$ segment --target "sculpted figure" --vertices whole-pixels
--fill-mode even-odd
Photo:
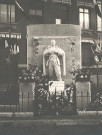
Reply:
[[[62,76],[61,70],[62,72],[63,70],[63,75],[66,75],[65,59],[65,53],[60,47],[56,46],[55,47],[56,42],[55,40],[51,40],[51,46],[49,46],[44,50],[43,55],[43,74],[46,75],[46,68],[48,69],[48,73],[50,78],[50,80],[55,81],[62,81],[62,79],[61,74]],[[61,59],[62,60],[62,71],[61,69]]]

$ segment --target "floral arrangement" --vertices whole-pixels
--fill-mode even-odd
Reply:
[[[38,66],[34,65],[35,66],[29,65],[29,68],[24,70],[20,70],[19,73],[19,81],[22,82],[28,82],[26,83],[34,82],[35,81],[36,73],[36,67]]]
[[[68,99],[69,104],[73,104],[74,102],[74,93],[76,88],[74,83],[70,83],[72,84],[66,84],[65,89]]]
[[[36,97],[35,95],[35,100],[37,104],[37,109],[34,111],[39,111],[37,112],[39,116],[40,115],[47,114],[53,115],[57,115],[68,114],[70,110],[70,113],[73,109],[72,110],[74,103],[74,98],[75,86],[72,82],[72,84],[68,85],[70,84],[66,84],[65,88],[66,94],[66,96],[64,92],[60,92],[62,93],[57,95],[56,92],[51,94],[48,91],[48,89],[44,89],[44,87],[38,86],[40,85],[36,86],[35,93]]]
[[[51,94],[49,105],[50,105],[50,109],[52,112],[52,114],[58,115],[66,113],[66,111],[69,111],[65,108],[68,107],[68,102],[66,101],[68,101],[65,97],[64,93],[63,92],[59,95],[56,95],[54,92],[52,96]]]
[[[42,88],[44,87],[44,88],[48,85],[49,77],[47,76],[43,76],[43,73],[42,66],[38,67],[37,64],[32,65],[30,64],[29,63],[29,68],[24,70],[21,70],[19,73],[19,81],[21,82],[30,83],[35,82],[36,83],[36,87],[37,87],[39,88],[37,89]]]
[[[71,70],[70,73],[73,74],[74,78],[75,76],[75,81],[90,81],[90,79],[91,73],[89,69],[78,69],[72,72]]]
[[[74,93],[75,89],[75,85],[73,84],[66,84],[65,86],[66,96],[62,91],[60,95],[55,94],[57,93],[50,94],[48,90],[49,83],[48,85],[49,80],[49,76],[43,76],[43,71],[42,66],[38,67],[35,63],[34,67],[33,65],[29,65],[29,68],[21,71],[19,74],[19,81],[21,82],[30,83],[35,82],[36,86],[35,84],[35,108],[34,106],[35,110],[35,113],[38,115],[49,114],[50,112],[52,116],[53,113],[54,115],[67,114],[69,110],[68,108],[69,106],[73,106],[74,101],[73,98]]]

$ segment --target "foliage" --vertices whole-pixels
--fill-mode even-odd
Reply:
[[[29,64],[29,65],[28,69],[22,70],[19,72],[19,81],[21,82],[30,83],[35,82],[37,86],[39,83],[39,86],[43,87],[44,84],[46,87],[47,84],[45,83],[47,83],[49,78],[47,77],[49,76],[43,76],[42,66],[38,67],[37,64],[33,65]]]
[[[29,65],[29,68],[25,70],[22,70],[19,77],[19,81],[22,82],[28,83],[35,82],[35,101],[34,99],[35,103],[34,106],[35,110],[35,114],[36,113],[39,115],[45,114],[49,114],[49,113],[58,115],[67,113],[68,112],[68,108],[69,106],[73,106],[74,100],[73,101],[73,97],[75,90],[75,86],[72,82],[72,84],[66,84],[65,87],[65,92],[61,92],[60,94],[55,93],[51,94],[50,93],[48,90],[49,85],[48,85],[49,80],[49,76],[43,76],[43,72],[42,67],[43,66],[39,67],[35,64],[33,67],[33,65]]]
[[[65,92],[61,92],[60,94],[57,94],[55,90],[55,92],[51,94],[48,90],[49,89],[43,89],[45,88],[38,85],[36,86],[35,93],[35,100],[37,108],[36,110],[39,112],[37,112],[39,115],[47,113],[46,114],[56,115],[67,114],[69,110],[70,107],[73,107],[74,101],[73,103],[74,99],[72,98],[74,98],[75,86],[74,84],[66,84],[65,88]],[[66,95],[65,93],[66,91]]]
[[[70,71],[71,74],[75,77],[75,81],[90,81],[90,79],[91,73],[89,69],[78,69],[74,71]]]

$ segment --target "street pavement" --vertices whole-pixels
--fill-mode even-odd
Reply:
[[[48,129],[50,128],[39,128],[31,126],[24,127],[18,126],[20,127],[15,127],[11,128],[13,127],[9,125],[5,125],[7,126],[0,128],[0,135],[102,135],[102,127],[100,126],[72,126],[62,127],[58,127],[51,129],[53,128]]]
[[[11,117],[13,118],[9,117],[11,118],[6,117],[2,118],[4,117],[0,117],[0,126],[2,127],[6,125],[11,125],[12,127],[27,126],[25,127],[30,126],[45,128],[63,127],[68,126],[101,126],[102,124],[102,116],[82,116],[74,115],[70,116],[70,115],[68,116],[43,116],[28,118],[30,117],[23,118]]]
[[[30,117],[22,118],[12,118],[0,117],[0,135],[102,135],[102,116],[96,116],[98,115],[92,116],[86,116],[71,115],[67,116],[44,116],[29,118]]]

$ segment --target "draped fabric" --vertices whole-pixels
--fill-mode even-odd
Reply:
[[[7,82],[8,78],[8,72],[6,62],[6,57],[9,53],[8,54],[8,49],[4,49],[4,48],[0,50],[0,83],[4,83]]]
[[[7,42],[9,46],[16,44],[17,44],[17,39],[15,38],[6,38]]]
[[[12,46],[10,45],[15,46],[13,45],[17,44],[17,38],[6,38],[0,37],[0,49],[2,49]]]
[[[19,52],[19,49],[15,50],[17,47],[17,39],[15,38],[5,38],[1,37],[0,40],[0,105],[5,104],[18,104],[18,96],[19,98],[18,91],[18,63],[19,53],[16,52]],[[12,46],[14,52],[12,56],[10,52],[11,47]]]
[[[102,18],[102,14],[100,10],[96,0],[93,0],[95,10],[97,15],[101,18]]]
[[[97,4],[95,4],[95,10],[97,14],[100,18],[102,18],[102,14]]]
[[[18,57],[19,54],[14,55],[10,55],[10,48],[12,44],[13,48],[15,44],[16,46],[17,42],[17,39],[3,38],[1,38],[0,41],[0,83],[4,83],[17,82],[17,73],[18,67],[17,69],[18,65],[18,58],[19,56]]]
[[[5,48],[5,40],[2,38],[0,38],[0,50]]]
[[[59,76],[61,76],[61,70],[60,67],[61,69],[60,63],[60,59],[58,58],[61,58],[63,63],[62,65],[63,73],[62,73],[65,77],[66,73],[66,69],[65,60],[65,53],[60,47],[54,46],[56,47],[49,46],[48,49],[47,47],[43,53],[43,74],[46,75],[47,73],[46,72],[46,68],[48,64],[48,69],[51,69],[49,70],[49,74],[50,76],[53,72],[51,74],[50,70],[55,71],[55,72],[57,79],[57,80],[61,80]],[[46,62],[46,57],[48,57],[48,59]]]
[[[94,62],[93,52],[92,52],[90,43],[82,43],[82,65],[85,66],[91,66],[95,63]]]
[[[17,74],[18,66],[17,68],[18,64],[18,56],[19,58],[18,54],[14,56],[10,56],[9,54],[9,50],[5,49],[1,49],[3,50],[0,50],[0,83],[4,83],[15,82],[17,81]]]

